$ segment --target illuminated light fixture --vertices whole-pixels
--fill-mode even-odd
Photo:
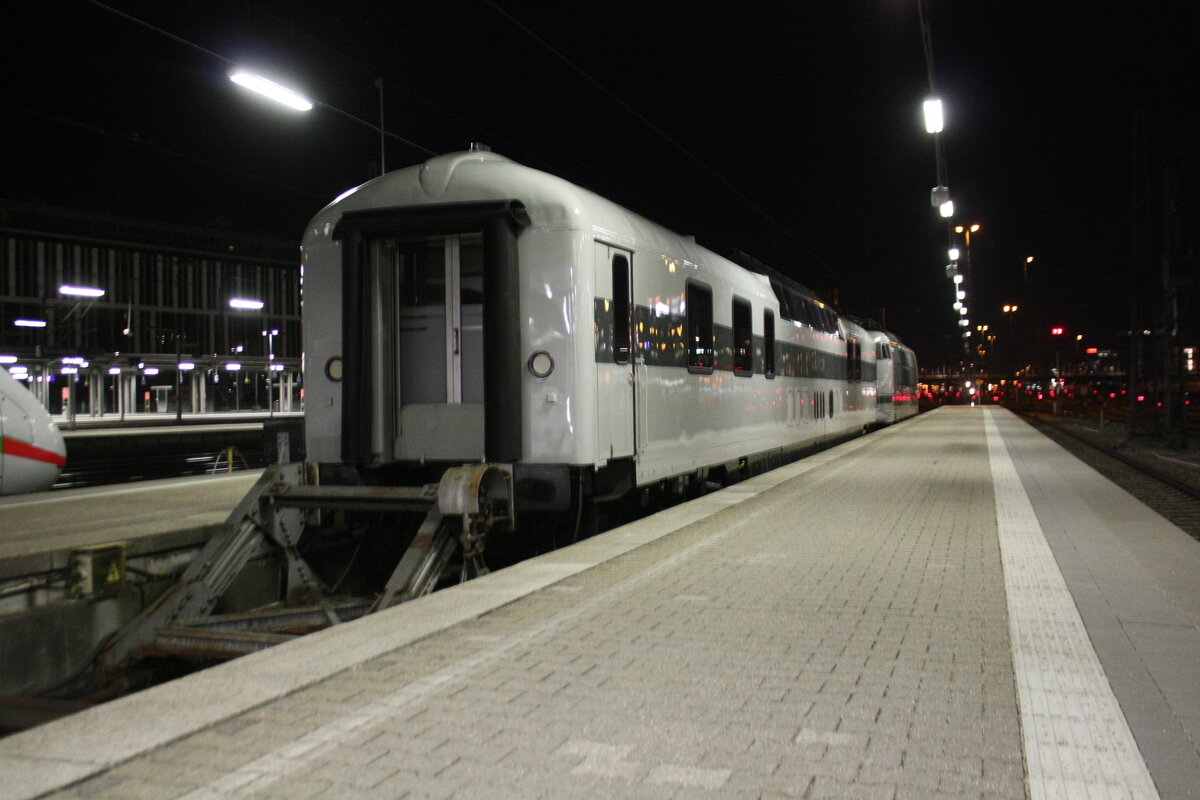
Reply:
[[[312,109],[313,103],[301,95],[281,85],[255,74],[240,70],[236,70],[229,75],[231,81],[243,87],[255,92],[290,108],[300,111],[307,111]]]
[[[960,301],[956,301],[953,305],[953,309],[957,311],[961,309],[962,308],[962,304]]]
[[[958,300],[965,300],[966,296],[966,292],[961,290],[955,293]]]
[[[46,327],[47,323],[45,320],[31,319],[15,319],[13,325],[19,327],[42,328]]]
[[[159,369],[156,367],[146,367],[144,370],[144,375],[151,376],[159,374]]]
[[[953,216],[954,212],[954,205],[952,200],[947,200],[939,206],[939,213],[944,218],[949,218]]]
[[[944,129],[944,120],[942,103],[939,98],[927,98],[923,104],[923,108],[925,124],[927,132],[932,134],[939,133]]]
[[[108,368],[108,375],[119,375],[121,372],[121,368],[116,366]]]
[[[963,281],[963,277],[960,273],[953,276],[953,282],[956,284],[961,284]]]
[[[948,250],[949,258],[953,261],[957,261],[960,257],[961,253],[958,247],[953,247]]]
[[[283,364],[275,363],[269,365],[269,371],[280,372],[284,371],[285,367]]]
[[[228,371],[237,371],[241,369],[241,363],[237,362],[230,362],[225,365],[225,369]]]
[[[70,296],[87,297],[97,298],[105,295],[105,290],[101,288],[66,285],[59,285],[58,290],[59,294]]]
[[[177,369],[182,371],[193,370],[195,366],[194,362],[186,361],[181,362],[177,365]]]
[[[259,300],[244,298],[231,298],[229,301],[229,306],[236,309],[255,310],[261,310],[264,306],[264,302]]]
[[[60,369],[60,373],[65,375],[74,374],[78,374],[78,367],[72,366],[64,366]]]
[[[15,364],[18,359],[16,355],[0,355],[0,364]]]

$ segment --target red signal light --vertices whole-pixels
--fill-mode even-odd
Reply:
[[[1064,328],[1060,326],[1056,326],[1051,328],[1051,335],[1060,336],[1064,334]]]

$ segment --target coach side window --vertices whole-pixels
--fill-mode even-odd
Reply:
[[[630,310],[629,263],[626,255],[619,254],[613,256],[612,265],[613,289],[613,351],[614,361],[619,364],[628,364],[631,351],[631,321]]]
[[[768,378],[775,378],[775,318],[773,312],[769,310],[764,310],[764,365],[763,363],[764,372]]]
[[[709,286],[689,281],[686,288],[687,345],[689,369],[710,372],[714,365],[714,352],[712,290]]]
[[[753,344],[751,307],[749,302],[735,297],[732,304],[733,326],[733,365],[735,374],[747,378],[753,374]]]

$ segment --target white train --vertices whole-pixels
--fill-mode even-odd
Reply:
[[[48,412],[29,391],[0,366],[0,495],[24,493],[49,489],[58,477],[66,461],[66,450],[62,435]]]
[[[916,362],[912,352],[885,330],[840,316],[802,286],[769,271],[744,268],[583,188],[479,148],[386,174],[341,196],[312,219],[302,242],[306,395],[305,440],[309,462],[355,466],[373,482],[394,483],[409,475],[472,461],[513,465],[517,510],[569,510],[623,496],[632,489],[740,477],[783,463],[811,446],[916,414]]]

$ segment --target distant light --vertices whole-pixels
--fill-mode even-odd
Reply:
[[[225,369],[228,371],[237,371],[241,369],[242,365],[238,362],[230,362],[225,365]]]
[[[108,368],[108,374],[113,375],[119,375],[121,372],[121,368],[116,366]]]
[[[961,290],[956,292],[956,298],[961,301],[966,299],[966,292]]]
[[[940,215],[944,218],[949,218],[953,216],[954,212],[954,205],[952,200],[947,200],[939,206]]]
[[[187,361],[183,361],[177,365],[177,369],[182,371],[193,370],[195,366],[194,362]]]
[[[953,276],[953,281],[956,285],[963,283],[963,277],[960,273]]]
[[[285,367],[283,364],[278,363],[274,363],[269,365],[269,370],[271,371],[280,372],[284,371]]]
[[[87,287],[67,285],[59,285],[58,292],[63,295],[98,298],[102,296],[106,293],[104,289],[95,287]]]
[[[264,306],[264,302],[259,300],[244,298],[231,298],[229,301],[229,306],[236,309],[261,310]]]
[[[16,319],[13,323],[14,325],[19,327],[42,328],[46,327],[47,323],[45,320],[31,319]]]
[[[144,375],[149,376],[158,375],[160,370],[156,367],[146,367],[144,370]]]
[[[953,247],[948,250],[949,258],[953,261],[957,261],[960,257],[961,254],[959,248]]]
[[[0,364],[14,364],[18,359],[18,357],[14,355],[0,355]]]
[[[924,116],[926,129],[928,133],[939,133],[943,130],[944,124],[942,101],[938,98],[929,98],[924,101],[923,106]]]
[[[78,374],[78,368],[73,366],[65,366],[60,369],[60,373],[65,375],[74,374]]]
[[[313,103],[296,92],[260,76],[240,70],[236,70],[229,75],[231,81],[288,107],[301,111],[312,110]]]

